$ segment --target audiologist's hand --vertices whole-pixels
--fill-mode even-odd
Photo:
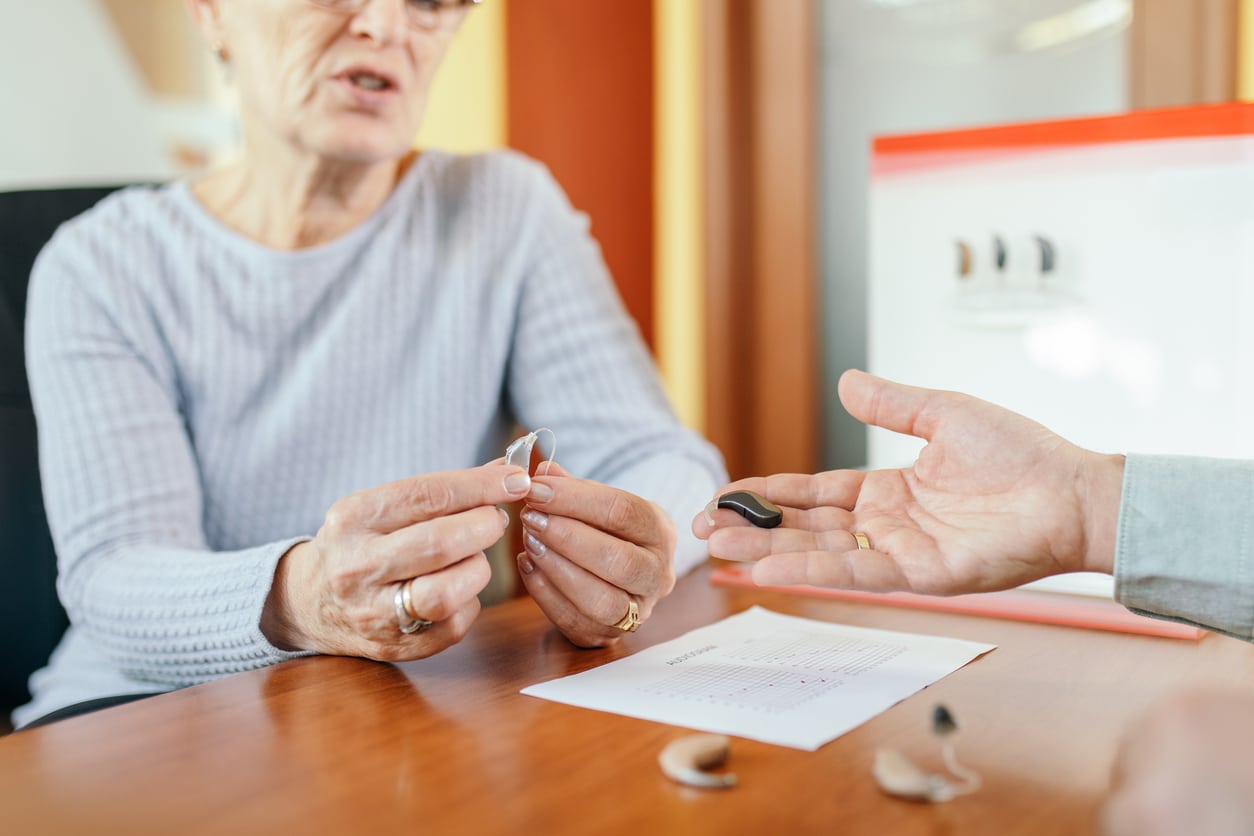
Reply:
[[[531,489],[530,477],[521,468],[496,462],[481,467],[419,476],[351,494],[332,505],[315,539],[294,546],[280,561],[262,619],[262,630],[275,647],[393,661],[427,657],[459,641],[479,614],[478,594],[490,580],[490,569],[483,551],[503,536],[509,517],[496,506],[520,499]],[[397,591],[408,585],[410,610],[398,612]],[[421,624],[417,632],[403,633],[400,626]]]
[[[717,510],[713,527],[700,514],[693,520],[694,535],[708,539],[710,554],[723,559],[756,561],[752,579],[763,585],[807,584],[868,590],[947,594],[1004,589],[1054,573],[1082,570],[1111,571],[1124,458],[1085,451],[1025,417],[965,394],[907,386],[852,370],[840,377],[839,397],[851,415],[868,424],[919,437],[927,442],[913,466],[873,471],[839,470],[816,474],[782,474],[739,481],[719,490],[752,489],[783,508],[782,526],[770,530],[751,527],[731,511]],[[869,543],[861,547],[853,532],[865,534]]]
[[[1245,693],[1197,692],[1175,697],[1157,706],[1128,730],[1113,768],[1111,793],[1103,812],[1104,832],[1109,836],[1246,836],[1254,832],[1254,695]]]

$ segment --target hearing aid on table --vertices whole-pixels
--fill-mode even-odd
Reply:
[[[753,491],[745,490],[738,490],[723,495],[710,502],[704,510],[706,521],[713,527],[714,522],[711,512],[717,507],[731,510],[739,514],[756,527],[772,529],[782,523],[782,510],[776,505]]]
[[[729,788],[736,785],[738,779],[734,773],[717,773],[707,771],[724,765],[729,755],[730,739],[724,735],[702,733],[684,736],[668,743],[659,755],[659,763],[664,774],[669,778],[679,783],[698,788]]]
[[[949,775],[931,773],[919,767],[904,753],[894,749],[877,749],[872,770],[875,781],[884,792],[905,799],[938,803],[949,801],[956,797],[974,792],[980,788],[982,781],[977,773],[958,762],[952,738],[957,731],[957,724],[949,710],[943,705],[937,704],[933,710],[932,723],[932,734],[942,742],[942,756]]]

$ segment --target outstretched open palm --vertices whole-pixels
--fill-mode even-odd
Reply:
[[[928,442],[911,468],[870,471],[841,470],[815,474],[782,474],[742,480],[719,490],[750,489],[778,504],[785,512],[780,528],[755,529],[729,511],[719,511],[712,528],[701,515],[693,523],[694,534],[708,538],[711,555],[729,560],[758,560],[752,575],[758,584],[808,584],[875,591],[904,590],[938,595],[1002,589],[1055,573],[1095,568],[1093,554],[1105,548],[1106,524],[1113,531],[1122,474],[1121,457],[1102,456],[1083,450],[1022,416],[967,395],[909,387],[851,370],[841,377],[839,392],[847,411],[865,423],[920,437]],[[871,549],[859,549],[853,531],[867,534]]]

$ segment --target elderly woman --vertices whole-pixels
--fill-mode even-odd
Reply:
[[[32,678],[33,701],[14,714],[18,726],[130,695],[164,691],[314,652],[411,661],[452,646],[470,629],[491,570],[483,552],[502,537],[508,520],[498,505],[524,500],[525,550],[516,560],[525,588],[562,633],[581,646],[610,644],[645,618],[681,572],[704,557],[704,547],[672,522],[690,517],[725,477],[717,451],[675,421],[637,331],[623,309],[586,226],[542,167],[511,152],[466,156],[411,151],[434,73],[472,2],[421,0],[188,0],[199,27],[240,88],[243,153],[236,161],[199,178],[120,192],[59,231],[35,265],[28,312],[29,375],[38,418],[46,504],[60,562],[60,592],[73,624],[47,667]],[[553,429],[564,466],[534,477],[499,458],[515,424]]]

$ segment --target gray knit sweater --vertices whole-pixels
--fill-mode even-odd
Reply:
[[[575,474],[630,489],[666,507],[679,529],[678,572],[704,558],[704,546],[689,535],[689,521],[726,477],[717,451],[674,419],[637,330],[620,303],[587,226],[543,168],[511,152],[462,157],[428,151],[417,160],[382,207],[367,222],[331,243],[301,251],[273,251],[226,228],[200,206],[185,183],[123,191],[62,228],[42,253],[32,276],[27,325],[28,372],[39,425],[40,459],[48,517],[59,557],[59,590],[73,625],[47,667],[32,678],[33,701],[13,715],[18,725],[66,704],[112,694],[169,690],[290,658],[265,640],[258,623],[278,559],[292,544],[316,532],[329,505],[349,492],[424,472],[475,466],[501,455],[513,424],[554,429],[560,462]]]

